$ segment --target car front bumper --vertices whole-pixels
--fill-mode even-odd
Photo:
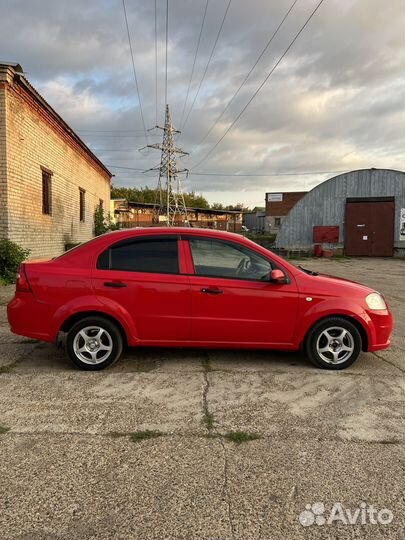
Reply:
[[[391,336],[394,326],[393,316],[389,310],[383,310],[375,311],[367,310],[369,335],[367,351],[371,352],[386,349],[390,346],[391,340]]]

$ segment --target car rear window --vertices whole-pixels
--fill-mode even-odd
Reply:
[[[117,243],[106,250],[99,256],[97,263],[97,269],[103,269],[139,272],[164,273],[173,274],[179,273],[178,250],[177,239],[151,239],[147,240],[127,241]]]

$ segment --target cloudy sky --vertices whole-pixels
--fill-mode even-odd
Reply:
[[[404,75],[405,46],[404,39],[405,8],[403,0],[325,0],[263,87],[219,144],[211,151],[241,112],[288,47],[320,0],[231,0],[221,31],[218,35],[229,0],[209,0],[187,101],[185,102],[207,0],[169,0],[167,94],[174,124],[183,131],[177,143],[191,154],[181,160],[180,166],[191,169],[184,188],[203,193],[210,202],[243,203],[253,206],[263,204],[265,191],[308,189],[339,171],[373,167],[404,169],[405,82]],[[29,80],[115,174],[114,184],[129,186],[156,185],[156,175],[129,169],[146,169],[158,165],[160,157],[156,150],[139,151],[146,143],[140,111],[141,105],[147,130],[164,121],[166,40],[166,0],[157,0],[157,97],[155,73],[155,0],[125,0],[140,94],[136,90],[126,29],[122,0],[0,0],[0,59],[20,62]],[[229,101],[244,80],[278,26],[294,3],[290,13],[244,85],[227,108]],[[147,132],[148,143],[161,141],[161,131]]]

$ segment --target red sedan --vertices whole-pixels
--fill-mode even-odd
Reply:
[[[15,295],[8,306],[8,319],[13,333],[49,342],[56,342],[65,334],[67,352],[73,363],[85,370],[100,370],[114,363],[120,356],[124,345],[143,346],[273,349],[295,351],[302,348],[317,367],[336,370],[345,368],[353,363],[361,351],[373,351],[388,348],[393,324],[392,315],[382,295],[364,285],[298,268],[253,242],[239,235],[203,229],[167,228],[145,228],[119,231],[100,236],[52,260],[23,263],[19,269]]]

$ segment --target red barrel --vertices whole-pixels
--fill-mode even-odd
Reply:
[[[323,250],[322,249],[322,245],[320,244],[314,244],[314,250],[313,248],[314,256],[317,257],[321,257],[322,255]]]

